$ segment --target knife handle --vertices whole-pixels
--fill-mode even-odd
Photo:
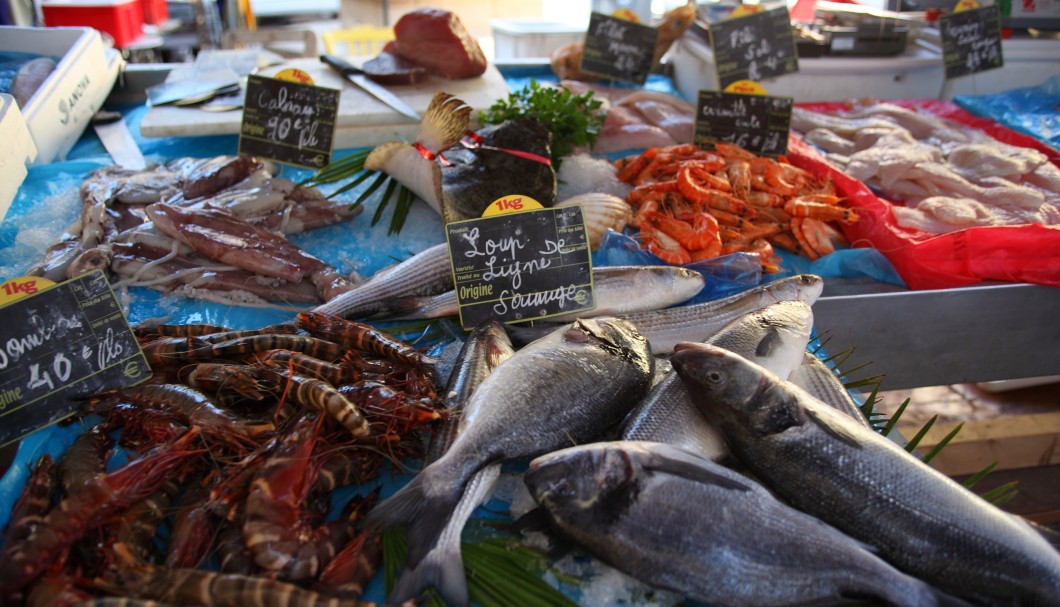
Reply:
[[[359,74],[363,72],[358,68],[338,57],[328,54],[324,54],[319,56],[321,61],[343,74]]]
[[[92,124],[97,124],[101,125],[114,123],[124,118],[120,112],[100,110],[91,119]]]

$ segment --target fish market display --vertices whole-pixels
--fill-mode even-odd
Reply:
[[[955,481],[934,470],[897,445],[742,357],[709,345],[689,344],[680,346],[671,358],[701,412],[715,421],[737,458],[770,489],[803,511],[874,547],[878,554],[897,567],[959,597],[987,605],[1054,605],[1060,603],[1060,554],[1032,526],[986,502]]]
[[[845,599],[878,598],[890,605],[923,607],[950,603],[925,583],[897,570],[843,533],[781,502],[756,482],[708,460],[700,459],[670,446],[651,442],[623,441],[570,447],[535,459],[524,477],[527,486],[557,528],[597,557],[640,580],[713,605],[742,606],[828,604]]]
[[[48,459],[41,462],[0,548],[0,592],[5,598],[58,590],[89,600],[95,597],[131,597],[185,604],[266,606],[299,599],[299,604],[362,605],[357,598],[378,564],[379,553],[371,557],[360,523],[375,498],[373,493],[355,495],[336,517],[325,518],[332,490],[372,480],[384,462],[422,454],[422,444],[413,431],[444,416],[430,368],[434,361],[402,341],[363,324],[307,312],[293,323],[238,331],[207,325],[163,325],[136,328],[154,375],[149,383],[87,397],[82,410],[102,417],[100,424],[84,431],[57,463],[58,477],[48,473]],[[128,464],[107,472],[106,462],[115,447],[133,455]],[[160,511],[174,514],[171,531],[159,534]],[[222,571],[198,569],[216,554]]]
[[[706,282],[701,274],[693,270],[671,266],[597,266],[592,269],[594,293],[596,307],[591,310],[558,315],[547,319],[553,322],[570,322],[579,318],[628,314],[663,309],[689,300],[702,290]],[[382,311],[379,317],[394,320],[436,318],[459,315],[458,300],[455,290],[450,290],[435,296],[394,300],[381,302]]]
[[[930,233],[944,233],[975,226],[1038,224],[1060,225],[1060,170],[1042,152],[1001,142],[978,130],[962,126],[926,112],[909,109],[890,103],[875,103],[832,114],[797,108],[793,109],[792,128],[804,133],[805,140],[825,150],[829,159],[849,175],[875,188],[887,199],[903,203],[892,207],[898,225]]]
[[[271,175],[271,167],[253,157],[223,156],[203,159],[180,158],[136,172],[116,166],[97,169],[82,183],[79,193],[83,206],[81,216],[26,274],[42,276],[59,282],[97,268],[116,275],[115,286],[143,286],[241,305],[320,303],[352,287],[348,280],[326,264],[302,251],[282,236],[353,219],[363,210],[359,207],[327,201],[320,192]]]
[[[445,454],[425,468],[404,487],[372,510],[365,522],[371,527],[383,529],[406,525],[410,536],[423,546],[432,546],[459,502],[472,475],[492,463],[535,456],[566,446],[592,440],[618,421],[649,388],[654,363],[647,342],[629,322],[607,317],[575,321],[517,351],[485,378],[466,403],[462,429]],[[411,543],[405,567],[415,567],[425,556],[423,548],[414,551]]]
[[[704,342],[729,350],[757,363],[782,377],[790,377],[798,371],[808,344],[813,323],[812,310],[808,304],[798,301],[782,301],[743,315],[734,320]],[[702,415],[693,403],[688,390],[675,371],[671,370],[632,411],[624,422],[620,435],[623,440],[661,442],[713,461],[719,461],[730,454],[722,436],[706,416]]]
[[[653,56],[653,66],[658,65],[662,58],[676,40],[682,36],[692,25],[696,17],[696,3],[691,1],[684,5],[670,10],[657,21],[650,23],[659,32]],[[581,71],[581,64],[584,51],[584,44],[580,42],[562,46],[550,52],[550,62],[553,72],[561,79],[593,80],[598,77]]]
[[[776,271],[778,267],[773,252],[773,245],[816,259],[833,252],[835,243],[844,241],[842,236],[829,222],[857,222],[857,212],[841,205],[833,184],[785,161],[757,156],[735,145],[717,143],[713,152],[691,144],[648,149],[639,155],[625,158],[617,162],[619,178],[634,186],[626,199],[635,210],[632,224],[639,227],[642,246],[668,263],[683,264],[740,251],[759,253],[765,271]]]

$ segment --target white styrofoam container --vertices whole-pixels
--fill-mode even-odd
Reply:
[[[494,57],[498,60],[548,57],[554,50],[568,44],[584,41],[588,24],[576,25],[544,20],[522,19],[495,19],[490,21],[494,45]]]
[[[833,101],[867,97],[882,99],[934,99],[940,96],[944,80],[944,70],[940,55],[931,50],[911,45],[904,54],[886,57],[827,57],[798,59],[799,72],[766,80],[761,83],[770,96],[793,97],[795,103]],[[675,86],[685,99],[695,104],[699,90],[719,90],[713,51],[705,41],[686,35],[676,42],[671,52]]]
[[[91,28],[78,27],[62,28],[44,28],[0,26],[0,50],[31,52],[61,58],[55,69],[21,111],[38,153],[35,164],[45,164],[65,157],[100,108],[113,87],[122,61],[120,53],[112,49],[105,49],[99,32]]]
[[[37,156],[37,149],[27,127],[18,105],[13,96],[6,94],[0,94],[0,165],[0,221],[5,216],[17,192],[27,175],[27,164],[33,162]]]

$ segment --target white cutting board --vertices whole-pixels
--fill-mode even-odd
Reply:
[[[398,113],[359,88],[349,83],[336,72],[315,58],[289,60],[283,64],[261,70],[259,74],[271,77],[283,69],[296,68],[309,73],[317,86],[335,88],[341,91],[333,148],[338,149],[373,146],[391,140],[410,141],[414,140],[419,123]],[[436,92],[444,91],[462,100],[474,109],[472,119],[474,124],[479,110],[485,110],[498,100],[508,98],[509,88],[496,66],[490,65],[481,77],[461,80],[449,80],[433,76],[421,84],[386,87],[422,115]],[[240,133],[242,111],[210,112],[190,107],[161,106],[149,108],[140,125],[141,135],[145,137],[175,137]],[[355,66],[364,62],[366,57],[348,58]]]

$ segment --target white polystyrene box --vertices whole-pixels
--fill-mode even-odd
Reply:
[[[940,96],[944,80],[944,71],[940,55],[931,50],[911,45],[904,54],[886,57],[840,57],[798,58],[799,72],[765,80],[761,83],[770,96],[792,97],[796,103],[834,101],[856,98],[897,99],[934,99]],[[676,42],[671,52],[675,86],[684,98],[694,103],[700,90],[719,90],[712,49],[702,40],[686,35]]]
[[[548,57],[554,50],[568,44],[584,41],[588,25],[575,25],[550,21],[527,19],[495,19],[490,21],[494,45],[494,58],[500,60]]]
[[[17,192],[27,175],[27,164],[33,162],[37,156],[37,150],[20,110],[13,96],[6,94],[0,94],[0,142],[4,142],[0,147],[0,221],[5,216]]]
[[[91,28],[77,27],[40,28],[0,26],[0,50],[38,53],[60,58],[55,69],[25,106],[20,109],[38,153],[35,164],[45,164],[65,157],[102,105],[115,83],[122,61],[120,53],[112,49],[105,49],[99,32]]]

